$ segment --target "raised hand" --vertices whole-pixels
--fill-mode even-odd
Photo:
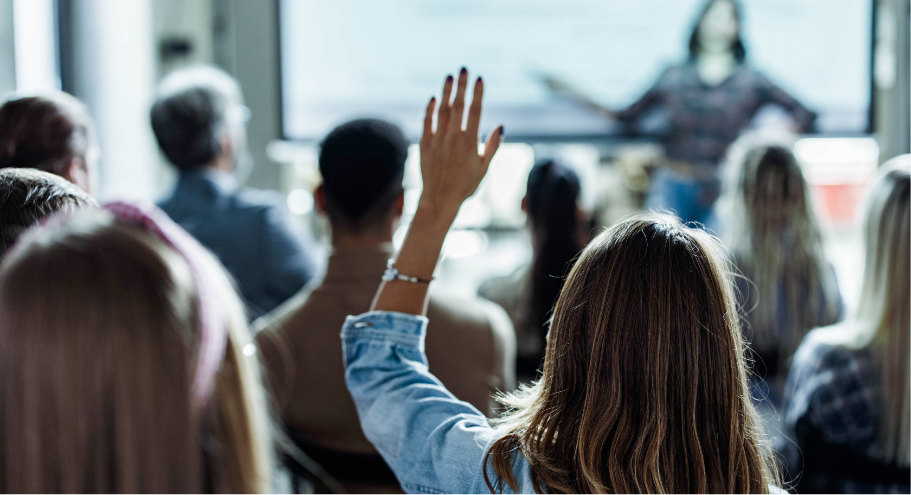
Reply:
[[[469,108],[466,126],[462,129],[468,81],[468,71],[463,68],[459,74],[454,99],[449,102],[455,82],[451,76],[447,77],[437,115],[437,129],[433,131],[433,117],[438,101],[433,97],[426,108],[423,133],[420,143],[421,165],[424,187],[421,202],[425,207],[444,213],[458,210],[464,200],[474,193],[487,171],[490,163],[502,140],[503,126],[498,127],[490,134],[483,154],[478,154],[478,133],[481,114],[484,85],[480,77],[475,81],[472,100]]]
[[[437,129],[433,130],[433,118],[437,103],[435,98],[431,100],[426,109],[423,134],[420,144],[421,154],[421,166],[424,188],[419,205],[394,264],[401,274],[425,280],[432,278],[447,233],[463,201],[474,193],[487,171],[490,163],[502,139],[503,127],[498,127],[490,135],[483,153],[478,154],[478,133],[483,93],[483,82],[479,77],[475,83],[473,98],[469,109],[466,128],[461,128],[466,105],[465,96],[469,73],[463,68],[459,76],[454,99],[450,103],[454,82],[450,75],[446,80],[437,115]],[[427,284],[392,280],[381,285],[373,305],[373,310],[420,314],[426,311]]]

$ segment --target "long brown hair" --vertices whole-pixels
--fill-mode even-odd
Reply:
[[[583,252],[571,272],[556,306],[548,340],[543,376],[538,383],[503,399],[512,411],[499,421],[507,431],[488,451],[484,474],[491,492],[517,486],[510,466],[517,451],[529,461],[535,487],[563,493],[651,492],[662,493],[765,493],[778,479],[748,394],[744,350],[728,264],[719,243],[706,233],[685,227],[672,216],[642,213],[621,222],[600,235]],[[486,466],[493,466],[497,480],[492,484]]]
[[[241,304],[224,271],[209,254],[202,262],[216,265],[209,286],[217,297],[228,328],[227,348],[205,409],[194,408],[191,385],[199,339],[200,311],[193,277],[185,259],[156,236],[103,210],[78,212],[61,224],[31,232],[0,266],[0,492],[268,492],[272,465],[266,403]]]
[[[785,365],[810,329],[832,324],[839,320],[841,308],[838,287],[832,270],[825,257],[821,232],[806,181],[795,156],[785,144],[758,144],[750,146],[748,138],[734,146],[745,148],[738,153],[732,152],[729,175],[723,197],[724,239],[738,268],[756,287],[744,294],[749,325],[744,331],[754,350],[761,353],[778,355],[778,362]],[[788,315],[783,323],[781,315]]]

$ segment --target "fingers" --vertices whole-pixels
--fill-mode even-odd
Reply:
[[[502,141],[504,131],[504,127],[501,125],[496,128],[488,137],[487,143],[486,143],[483,155],[481,157],[482,162],[485,167],[489,166],[491,161]]]
[[[463,67],[460,72],[458,79],[458,85],[455,97],[452,106],[452,110],[450,120],[450,125],[457,126],[453,129],[460,131],[464,115],[465,97],[468,79],[468,71]]]
[[[477,136],[478,132],[482,108],[482,101],[484,88],[482,78],[478,77],[475,83],[471,106],[469,108],[466,131],[470,136]]]
[[[453,77],[448,75],[444,86],[443,93],[440,102],[437,124],[437,132],[442,132],[447,129],[450,121],[452,107],[450,103],[450,99],[453,85]]]
[[[427,146],[432,138],[433,134],[433,130],[432,126],[433,122],[433,114],[436,103],[436,99],[434,96],[428,104],[425,115],[423,131],[420,144],[422,148]]]

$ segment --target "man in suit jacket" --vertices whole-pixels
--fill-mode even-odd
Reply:
[[[158,205],[174,220],[215,253],[235,279],[252,318],[272,310],[301,289],[314,273],[314,264],[306,249],[307,237],[293,227],[278,193],[241,188],[233,175],[243,171],[251,163],[246,148],[245,124],[249,114],[236,81],[224,72],[208,67],[197,67],[174,72],[161,83],[158,96],[151,110],[151,123],[161,150],[180,173],[175,190]]]
[[[403,210],[403,176],[408,144],[398,127],[379,120],[354,120],[335,129],[323,140],[319,161],[323,182],[315,194],[318,209],[330,218],[333,248],[324,279],[310,285],[270,315],[254,323],[276,404],[288,430],[304,451],[324,467],[352,493],[376,493],[400,488],[391,472],[364,435],[344,379],[344,367],[339,334],[346,315],[368,312],[389,258],[393,256],[392,235]],[[503,309],[489,301],[452,299],[431,292],[428,309],[429,327],[425,345],[430,369],[457,398],[470,403],[487,415],[493,415],[498,407],[492,396],[498,391],[511,391],[515,386],[515,337],[511,322]]]

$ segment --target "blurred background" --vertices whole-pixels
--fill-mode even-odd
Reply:
[[[583,204],[601,227],[641,208],[652,170],[664,153],[654,136],[661,132],[661,114],[654,117],[654,128],[630,137],[576,102],[549,91],[544,81],[555,74],[603,106],[625,107],[646,92],[667,65],[685,59],[687,38],[701,1],[645,0],[640,2],[469,0],[0,0],[0,93],[59,88],[85,101],[97,122],[102,153],[98,188],[99,198],[132,197],[158,199],[171,188],[176,175],[159,154],[147,117],[158,80],[177,68],[198,64],[216,65],[239,79],[251,114],[247,139],[256,164],[245,181],[249,186],[284,192],[288,208],[326,244],[326,224],[315,214],[312,190],[320,182],[316,165],[319,139],[335,125],[355,116],[377,116],[396,122],[415,140],[426,99],[438,92],[441,79],[464,65],[484,78],[489,88],[482,131],[504,123],[508,137],[478,193],[465,205],[448,239],[439,275],[441,291],[472,298],[482,279],[511,272],[531,257],[521,205],[528,170],[537,159],[555,157],[577,170],[583,181]],[[751,63],[818,114],[815,133],[802,136],[794,148],[810,183],[825,231],[828,254],[836,267],[846,304],[852,305],[859,287],[859,244],[854,218],[860,193],[880,162],[909,151],[910,17],[909,0],[745,0],[742,30]],[[406,177],[406,220],[397,237],[401,237],[420,194],[417,152],[413,146]],[[756,116],[755,128],[773,128],[784,124],[772,107]]]

